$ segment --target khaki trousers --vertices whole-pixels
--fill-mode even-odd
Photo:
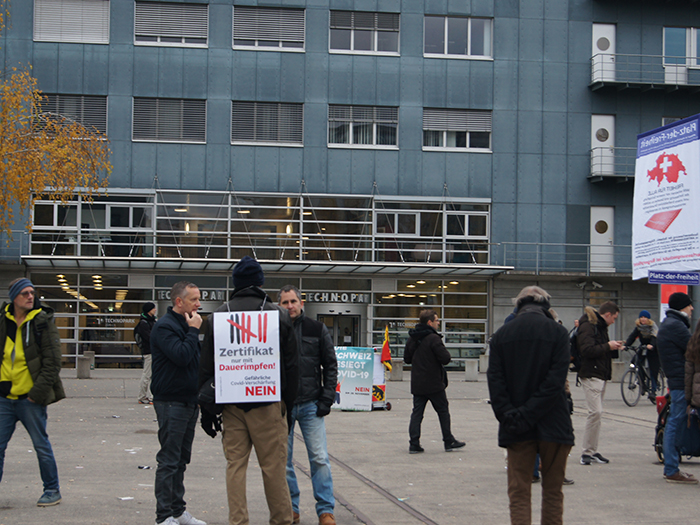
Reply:
[[[541,508],[541,525],[561,525],[563,521],[563,502],[564,498],[562,488],[565,472],[567,459],[571,446],[562,444],[540,441],[527,441],[513,444],[507,447],[508,461],[508,492],[510,503],[511,525],[530,525],[532,521],[531,502],[531,496],[533,469],[537,454],[540,454],[541,468],[542,501]]]
[[[606,385],[606,381],[596,378],[586,378],[580,380],[586,399],[588,414],[585,427],[582,447],[583,445],[582,455],[591,455],[598,452],[598,446],[601,423],[601,418],[603,410],[603,402]]]
[[[222,443],[227,464],[226,479],[229,514],[229,525],[249,525],[246,494],[246,478],[248,462],[252,446],[254,446],[257,458],[262,472],[265,495],[270,513],[269,525],[292,525],[292,504],[286,478],[287,446],[287,425],[283,403],[279,402],[250,410],[246,412],[232,405],[226,405],[223,412],[223,422]]]

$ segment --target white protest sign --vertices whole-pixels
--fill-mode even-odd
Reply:
[[[374,353],[372,348],[358,347],[335,347],[338,369],[338,381],[336,391],[336,399],[332,408],[337,408],[343,410],[372,411],[372,397]]]
[[[700,268],[700,235],[698,231],[700,220],[700,154],[699,114],[638,136],[633,215],[633,241],[632,251],[633,279],[646,278],[649,270],[691,271]]]
[[[213,316],[215,371],[216,403],[276,402],[280,400],[281,389],[280,374],[279,311],[274,310],[243,312],[214,312]]]

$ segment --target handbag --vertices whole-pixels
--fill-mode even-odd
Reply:
[[[676,446],[681,456],[700,456],[700,420],[696,409],[692,409],[687,416],[686,424],[681,425],[676,434]]]

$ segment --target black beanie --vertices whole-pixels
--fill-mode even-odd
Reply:
[[[679,311],[688,306],[692,304],[690,297],[686,294],[681,292],[677,292],[672,294],[669,298],[668,304],[669,308]]]
[[[142,308],[142,312],[145,314],[147,314],[157,306],[155,304],[151,302],[148,302],[144,304]]]
[[[238,289],[253,286],[262,286],[264,283],[264,274],[261,266],[256,260],[248,256],[244,256],[234,267],[232,273],[234,288]]]

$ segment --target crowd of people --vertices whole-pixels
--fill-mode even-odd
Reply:
[[[211,438],[220,434],[226,465],[226,486],[230,525],[249,524],[245,487],[249,456],[254,447],[259,462],[272,525],[300,523],[300,492],[293,463],[294,429],[297,424],[305,440],[319,525],[335,525],[335,503],[324,421],[335,399],[338,368],[333,342],[325,325],[304,315],[302,292],[292,284],[281,288],[276,305],[263,289],[265,277],[259,262],[245,256],[233,268],[234,291],[227,302],[205,321],[200,315],[200,292],[196,284],[182,280],[171,288],[169,309],[157,320],[155,303],[146,303],[134,333],[145,360],[138,401],[153,405],[157,416],[159,445],[155,477],[156,525],[207,525],[186,510],[184,479],[198,422]],[[598,448],[606,385],[612,378],[612,361],[621,349],[638,342],[639,365],[648,360],[652,395],[658,391],[658,370],[663,369],[668,382],[670,405],[663,442],[664,478],[669,483],[698,484],[697,478],[680,470],[675,437],[690,407],[700,407],[700,322],[691,337],[692,300],[686,293],[672,293],[664,320],[657,328],[648,310],[641,311],[626,341],[609,339],[608,329],[618,318],[621,309],[612,300],[586,309],[576,322],[575,337],[562,326],[550,304],[550,295],[539,286],[528,286],[514,299],[515,309],[491,338],[487,376],[491,406],[499,423],[498,445],[506,449],[511,523],[531,523],[531,489],[533,481],[542,479],[542,523],[563,523],[563,485],[574,483],[566,478],[567,459],[574,444],[571,397],[567,379],[574,352],[581,356],[576,375],[585,395],[587,414],[579,459],[582,465],[610,463]],[[46,430],[47,406],[65,397],[59,374],[61,366],[60,340],[51,309],[41,304],[31,281],[22,277],[9,283],[10,302],[1,306],[0,337],[5,343],[0,372],[0,480],[7,445],[19,420],[27,430],[36,450],[44,489],[37,506],[53,506],[61,501],[56,463]],[[275,347],[279,352],[279,397],[272,401],[240,402],[214,402],[216,319],[227,331],[226,315],[276,311]],[[405,363],[411,364],[412,411],[408,430],[410,455],[424,452],[420,439],[425,408],[429,401],[437,413],[446,453],[466,446],[452,435],[445,366],[452,359],[441,338],[438,312],[424,308],[404,350]]]

